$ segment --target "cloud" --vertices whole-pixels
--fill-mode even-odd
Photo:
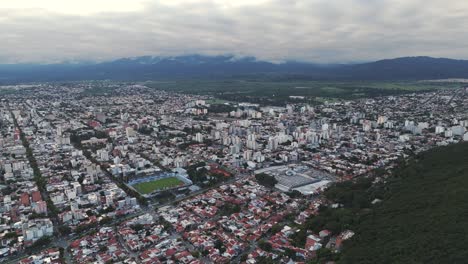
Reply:
[[[82,60],[110,60],[115,58],[148,55],[168,56],[199,53],[208,55],[229,54],[251,56],[272,61],[293,60],[323,62],[340,62],[361,61],[412,55],[425,55],[441,57],[468,58],[468,50],[464,47],[468,40],[468,4],[462,0],[443,1],[439,0],[267,0],[161,0],[157,1],[135,0],[91,0],[69,1],[48,0],[44,1],[26,0],[0,1],[0,57],[4,63],[25,62],[52,62]]]
[[[82,15],[93,15],[105,12],[124,12],[141,11],[143,10],[145,1],[141,0],[81,0],[77,1],[73,0],[16,0],[12,1],[8,0],[0,1],[0,9],[7,10],[23,10],[46,11],[59,14]]]

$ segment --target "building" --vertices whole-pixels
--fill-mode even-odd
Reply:
[[[53,234],[53,225],[51,220],[46,218],[44,219],[37,219],[31,220],[26,223],[23,224],[22,228],[23,236],[25,241],[34,242],[41,238],[45,236],[52,236]]]
[[[24,206],[30,206],[30,204],[29,195],[26,193],[22,193],[20,199],[20,203]]]
[[[32,202],[35,202],[42,201],[42,199],[41,195],[39,191],[33,191],[32,194]]]
[[[126,130],[126,136],[129,137],[134,137],[136,134],[135,130],[131,127],[127,127]]]
[[[36,212],[38,214],[46,214],[47,212],[47,203],[44,201],[37,201],[39,202],[32,203],[32,207],[35,213]]]

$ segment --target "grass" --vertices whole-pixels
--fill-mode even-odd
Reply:
[[[227,103],[231,103],[230,101],[226,100],[225,100],[214,98],[215,99],[210,99],[206,100],[206,103],[212,105],[218,105]]]
[[[238,93],[249,93],[262,92],[266,94],[273,92],[286,90],[291,93],[307,93],[307,90],[312,90],[337,94],[345,92],[354,89],[401,90],[410,91],[431,90],[443,88],[448,88],[459,87],[460,83],[437,83],[413,81],[321,81],[280,81],[258,80],[232,80],[196,80],[165,82],[147,82],[146,85],[163,90],[169,90],[187,92],[198,94],[222,93],[235,91]]]
[[[132,186],[139,192],[143,194],[148,194],[153,192],[157,190],[161,190],[163,189],[176,187],[184,184],[182,181],[175,177],[168,177],[170,178],[166,178],[149,182],[139,183]]]
[[[209,102],[215,104],[223,103],[227,101],[234,102],[245,102],[258,103],[262,105],[283,105],[290,102],[297,102],[297,99],[290,99],[289,96],[305,96],[304,102],[313,103],[316,97],[342,99],[347,100],[368,97],[395,95],[408,93],[460,87],[460,83],[437,83],[413,81],[383,81],[379,82],[373,81],[304,81],[296,80],[292,81],[288,80],[279,81],[265,80],[240,80],[231,79],[227,80],[201,80],[179,81],[166,83],[154,82],[150,82],[144,83],[149,87],[157,89],[171,91],[195,94],[210,95],[218,99]]]

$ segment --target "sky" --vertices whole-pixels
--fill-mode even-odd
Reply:
[[[426,56],[468,59],[468,2],[464,0],[78,0],[0,0],[0,63],[49,63],[87,61],[105,61],[119,58],[149,55],[156,56],[173,56],[190,54],[252,56],[258,59],[276,62],[291,60],[321,63],[341,63],[366,61],[407,56]]]

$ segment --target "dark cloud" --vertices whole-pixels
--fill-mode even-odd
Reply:
[[[127,12],[120,10],[106,13],[103,7],[95,12],[82,13],[62,10],[16,7],[0,9],[0,28],[1,40],[0,59],[4,62],[51,62],[77,60],[107,60],[115,58],[145,55],[176,55],[197,53],[211,55],[228,53],[243,56],[253,56],[270,61],[294,60],[324,62],[344,62],[369,60],[410,55],[425,55],[441,57],[468,58],[468,51],[464,48],[468,40],[468,3],[461,0],[446,1],[438,0],[287,0],[256,1],[186,0],[172,1],[147,1],[140,7]]]

